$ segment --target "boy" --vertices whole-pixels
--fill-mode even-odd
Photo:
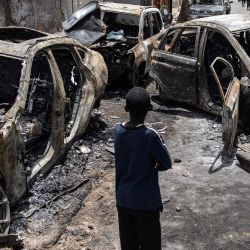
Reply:
[[[151,100],[148,92],[144,89],[139,87],[135,87],[127,94],[126,99],[125,111],[129,113],[129,121],[124,124],[116,125],[115,130],[115,152],[116,174],[116,194],[119,224],[121,247],[122,250],[161,250],[161,242],[160,213],[163,210],[158,179],[158,171],[170,169],[172,165],[170,157],[166,148],[160,136],[152,129],[148,128],[143,124],[148,111],[152,110]]]

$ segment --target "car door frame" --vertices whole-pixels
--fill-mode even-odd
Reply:
[[[139,72],[141,77],[142,76],[148,72],[150,68],[151,59],[151,54],[154,48],[154,45],[157,40],[163,35],[165,30],[164,27],[162,17],[158,9],[154,8],[148,8],[150,9],[145,9],[141,14],[140,20],[139,37],[139,44],[137,45],[135,50],[137,55],[141,54],[140,55],[139,64],[141,64],[137,66],[143,65],[144,63],[144,67],[141,67],[140,72]],[[145,18],[147,15],[151,15],[153,13],[159,13],[160,18],[161,20],[162,26],[158,34],[153,35],[152,26],[151,24],[150,26],[150,32],[151,36],[146,38],[145,40],[144,35],[144,22]]]
[[[224,144],[224,149],[228,156],[231,157],[233,156],[233,150],[235,139],[237,133],[239,114],[239,107],[240,89],[241,83],[239,79],[234,76],[234,71],[232,65],[228,61],[220,57],[215,58],[210,67],[214,76],[220,92],[221,97],[223,102],[222,119],[222,137]],[[225,94],[224,93],[217,73],[214,66],[217,61],[221,61],[222,62],[229,67],[232,73],[232,79]]]
[[[53,53],[53,49],[64,49],[69,50],[73,58],[75,63],[78,67],[82,83],[81,92],[81,97],[78,104],[77,110],[77,114],[74,118],[73,121],[74,120],[69,136],[64,135],[64,144],[66,148],[70,146],[74,139],[78,136],[83,133],[83,132],[86,128],[86,126],[84,126],[84,119],[83,114],[86,114],[86,112],[90,115],[90,111],[93,105],[94,99],[94,93],[93,84],[89,84],[89,79],[93,79],[91,77],[87,77],[87,71],[89,71],[88,67],[83,70],[82,64],[83,64],[80,56],[74,44],[66,44],[60,43],[50,47],[53,57],[55,61],[56,67],[58,70],[58,78],[60,82],[60,85],[63,86],[63,94],[65,97],[65,101],[63,102],[66,102],[66,95],[64,82],[58,65],[54,57]],[[87,117],[87,120],[89,120],[89,117]],[[81,110],[81,112],[78,111]]]
[[[73,127],[69,137],[65,138],[64,143],[67,144],[66,147],[70,146],[70,143],[76,138],[85,132],[86,129],[91,116],[91,110],[93,107],[95,103],[95,94],[94,81],[95,77],[93,73],[96,70],[90,66],[87,62],[88,61],[83,61],[83,60],[78,50],[83,50],[87,55],[88,51],[84,51],[84,49],[84,48],[76,45],[72,47],[72,54],[79,69],[81,76],[81,78],[83,82],[81,92],[81,99],[78,105],[78,113],[76,117],[75,118]],[[86,56],[89,58],[90,54]]]
[[[173,39],[170,46],[169,47],[168,51],[160,50],[160,49],[156,49],[154,53],[153,63],[152,63],[154,68],[157,68],[157,64],[160,63],[157,58],[165,57],[166,58],[162,60],[168,59],[168,56],[172,61],[174,58],[178,58],[178,60],[184,60],[184,64],[185,63],[185,61],[188,66],[191,60],[194,65],[195,69],[196,72],[194,78],[194,85],[195,83],[194,89],[191,94],[192,98],[185,99],[181,98],[180,99],[176,93],[174,94],[174,98],[166,98],[169,99],[173,99],[181,102],[185,102],[193,105],[197,104],[198,100],[198,75],[200,67],[199,66],[199,60],[198,55],[199,49],[200,33],[201,27],[199,26],[187,25],[189,26],[178,26],[174,29],[179,29],[179,30]],[[189,28],[193,28],[197,29],[196,39],[195,46],[195,58],[191,57],[177,54],[176,53],[172,53],[172,51],[183,32],[183,30]],[[160,78],[161,77],[157,77],[158,81],[158,83],[164,92],[167,92],[165,84]],[[160,48],[164,42],[165,38],[169,32],[164,37],[160,46],[158,47]],[[178,69],[178,67],[174,67],[174,65],[172,65],[173,69],[174,70]],[[161,62],[170,65],[170,63],[166,61],[167,62]],[[154,73],[153,71],[153,75],[157,75]]]
[[[52,123],[51,132],[47,146],[46,150],[43,155],[36,163],[32,169],[31,174],[27,177],[28,184],[32,184],[37,176],[48,171],[51,166],[56,163],[58,159],[65,151],[64,142],[63,144],[64,136],[64,110],[65,96],[64,89],[60,80],[59,70],[56,65],[55,60],[52,53],[48,47],[43,47],[38,45],[33,48],[29,55],[30,60],[27,62],[29,63],[28,70],[28,76],[27,81],[29,82],[31,74],[32,66],[34,57],[39,53],[43,53],[46,57],[48,61],[50,68],[53,80],[54,88],[54,94],[52,112]]]

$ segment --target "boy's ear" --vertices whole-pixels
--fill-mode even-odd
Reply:
[[[153,109],[153,107],[151,103],[149,106],[149,111],[152,111]]]
[[[125,105],[124,108],[126,112],[129,112],[127,105]]]

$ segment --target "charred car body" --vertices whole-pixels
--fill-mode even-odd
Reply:
[[[223,115],[223,137],[227,147],[229,154],[231,153],[238,123],[238,116],[240,116],[240,122],[245,128],[250,126],[250,56],[250,22],[249,15],[226,15],[195,20],[174,26],[168,30],[157,50],[153,54],[150,76],[160,85],[160,95],[163,101],[171,100],[175,100],[197,106],[202,109],[217,115]]]
[[[160,11],[156,8],[136,5],[109,3],[99,3],[94,1],[85,6],[80,10],[73,14],[68,20],[63,23],[64,30],[68,36],[72,37],[80,41],[80,42],[101,53],[108,67],[109,75],[110,82],[120,79],[125,79],[137,85],[140,79],[149,72],[151,54],[154,44],[164,32],[164,27]],[[87,39],[90,33],[93,35],[94,39]]]
[[[85,47],[76,41],[64,36],[52,35],[25,28],[8,27],[10,28],[0,28],[0,170],[1,190],[0,195],[1,221],[0,234],[8,233],[9,217],[8,203],[14,203],[20,199],[27,190],[27,184],[33,182],[36,176],[47,171],[64,153],[73,140],[84,132],[88,124],[93,106],[103,92],[107,83],[107,70],[104,60],[100,54]]]

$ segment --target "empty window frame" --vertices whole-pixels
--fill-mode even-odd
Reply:
[[[172,52],[176,54],[183,55],[181,56],[195,57],[197,56],[197,52],[196,45],[198,30],[199,29],[190,27],[184,29],[177,39],[177,40],[173,48]]]
[[[161,45],[160,46],[160,50],[162,50],[168,52],[178,34],[180,29],[170,29],[164,39]]]

